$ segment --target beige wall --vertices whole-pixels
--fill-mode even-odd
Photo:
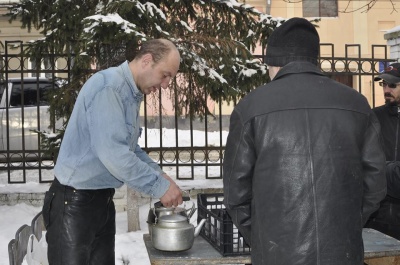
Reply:
[[[35,30],[33,30],[29,33],[27,29],[21,29],[21,23],[18,21],[14,21],[11,25],[8,21],[8,17],[2,16],[7,13],[7,10],[5,6],[0,6],[0,40],[4,45],[6,40],[9,41],[19,40],[28,41],[42,37],[42,35]],[[1,52],[4,49],[0,49]]]
[[[21,29],[21,23],[18,21],[14,21],[13,23],[9,23],[8,18],[3,15],[7,13],[7,9],[4,5],[0,5],[0,39],[1,43],[0,48],[0,54],[4,53],[7,48],[7,54],[18,54],[22,51],[18,41],[22,41],[23,43],[43,37],[42,35],[35,30],[30,31],[29,33],[27,29]],[[8,62],[9,68],[14,70],[21,69],[20,66],[21,62],[18,56],[15,58],[8,58]],[[15,77],[19,77],[22,75],[19,73],[9,74],[8,78]],[[26,70],[29,66],[30,61],[24,60],[23,64]],[[25,76],[32,76],[29,74],[25,74]],[[6,41],[9,42],[6,48]]]
[[[344,56],[345,52],[345,44],[360,44],[362,48],[361,52],[364,57],[372,57],[371,45],[386,45],[383,35],[388,30],[400,24],[400,5],[397,11],[393,11],[393,7],[390,1],[377,1],[373,7],[367,12],[362,11],[366,9],[349,13],[340,12],[348,8],[348,10],[355,10],[364,6],[372,0],[339,0],[338,5],[339,13],[338,17],[330,18],[321,18],[317,29],[320,35],[321,43],[335,43],[335,55],[340,56]],[[274,17],[290,18],[293,17],[302,17],[302,4],[301,0],[297,0],[292,3],[282,0],[239,0],[239,2],[245,3],[253,6],[262,12],[266,12],[267,8],[267,2],[270,2],[270,14]],[[384,55],[384,49],[375,50],[375,56]]]
[[[346,52],[345,44],[358,44],[362,47],[360,51],[356,48],[347,48],[347,55],[350,57],[373,58],[384,58],[386,52],[387,58],[391,58],[384,35],[386,31],[396,26],[400,25],[400,5],[397,11],[393,11],[393,7],[390,1],[377,1],[373,7],[368,12],[364,12],[365,8],[358,11],[347,13],[340,12],[348,8],[348,10],[356,10],[371,2],[371,0],[351,0],[347,1],[338,0],[338,7],[339,13],[338,17],[330,18],[322,18],[318,25],[317,31],[319,32],[321,43],[333,43],[335,48],[334,53],[335,57],[344,57]],[[267,11],[267,2],[270,3],[269,9],[272,16],[285,18],[298,17],[302,17],[302,1],[293,1],[294,3],[288,3],[282,0],[241,0],[239,1],[256,7],[262,12]],[[356,77],[353,81],[353,88],[361,87],[361,91],[367,98],[372,106],[373,86],[372,77],[362,77],[360,82]],[[375,84],[375,106],[382,105],[384,101],[381,88]],[[331,56],[331,51],[327,48],[321,48],[321,56]],[[382,45],[385,47],[377,47],[372,50],[372,45]],[[231,111],[231,107],[227,107],[226,112]],[[378,71],[378,64],[376,68]]]

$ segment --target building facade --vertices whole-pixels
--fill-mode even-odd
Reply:
[[[274,17],[290,18],[293,17],[316,18],[318,17],[322,19],[318,24],[317,30],[320,36],[321,43],[328,43],[334,45],[334,57],[373,58],[388,58],[400,61],[400,57],[392,57],[395,53],[391,53],[386,39],[384,38],[385,33],[400,25],[400,0],[394,0],[377,1],[367,0],[242,0],[241,2],[251,5],[255,7],[262,12],[267,13]],[[382,91],[379,87],[375,87],[370,76],[366,76],[360,80],[354,76],[352,80],[342,80],[347,84],[355,88],[361,87],[361,91],[367,98],[372,106],[373,97],[375,99],[374,105],[378,106],[383,104],[384,100]],[[321,46],[321,57],[328,57],[332,56],[332,51],[331,46]],[[375,64],[376,72],[382,70],[383,65],[378,62]],[[322,67],[328,68],[331,66],[323,65]]]

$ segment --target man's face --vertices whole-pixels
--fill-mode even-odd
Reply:
[[[384,94],[385,102],[391,104],[396,105],[400,105],[400,83],[395,84],[397,86],[393,88],[391,88],[395,85],[390,85],[384,80],[383,80],[379,83],[382,84]]]
[[[146,55],[142,63],[143,71],[139,80],[137,84],[142,93],[147,95],[158,90],[162,88],[166,89],[168,86],[172,78],[177,74],[179,67],[180,61],[180,57],[178,51],[171,51],[169,55],[157,63],[155,63],[151,55]]]

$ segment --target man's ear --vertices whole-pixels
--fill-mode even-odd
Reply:
[[[153,62],[153,58],[151,54],[146,54],[142,56],[141,61],[143,66],[149,65]]]

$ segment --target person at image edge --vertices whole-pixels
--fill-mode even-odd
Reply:
[[[400,63],[392,63],[379,75],[373,81],[379,81],[379,84],[383,89],[385,100],[385,104],[373,109],[380,123],[386,158],[386,169],[387,191],[387,195],[381,203],[380,208],[376,212],[372,214],[366,226],[377,230],[383,233],[400,240]]]

